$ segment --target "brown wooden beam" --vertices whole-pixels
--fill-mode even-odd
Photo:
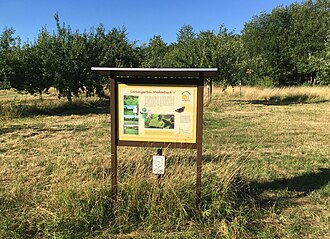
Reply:
[[[125,141],[119,140],[118,142],[118,146],[122,146],[141,147],[148,147],[167,148],[178,148],[191,149],[195,149],[197,148],[197,144],[195,143],[184,143],[158,142],[154,142],[136,141]]]
[[[117,85],[116,80],[114,77],[110,76],[110,93],[111,91],[110,99],[110,103],[111,125],[111,184],[112,198],[114,203],[117,199],[117,169],[118,165],[117,164],[117,142],[118,138],[117,125],[117,112],[116,108],[117,104]]]
[[[196,134],[197,146],[197,160],[196,165],[197,163],[196,174],[196,206],[200,208],[201,200],[201,192],[202,184],[201,186],[202,165],[202,149],[203,131],[202,127],[203,117],[203,108],[204,88],[204,84],[203,86],[204,79],[204,75],[202,72],[200,75],[200,81],[203,84],[199,85],[198,84],[197,93],[197,130]]]

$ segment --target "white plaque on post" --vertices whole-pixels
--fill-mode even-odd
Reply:
[[[155,155],[154,157],[153,155],[153,159],[152,170],[153,174],[164,174],[165,170],[165,156]]]

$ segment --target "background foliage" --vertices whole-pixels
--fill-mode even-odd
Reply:
[[[104,79],[91,71],[91,66],[136,67],[217,67],[221,75],[215,80],[225,86],[230,85],[234,86],[241,82],[246,85],[278,86],[299,85],[328,85],[330,81],[330,27],[329,0],[309,0],[302,3],[294,3],[286,7],[282,6],[273,9],[271,13],[261,13],[246,23],[240,35],[231,32],[222,24],[217,31],[207,30],[196,33],[190,24],[184,26],[178,31],[176,43],[166,44],[159,35],[150,39],[149,43],[140,45],[127,39],[127,28],[114,28],[108,32],[101,23],[98,27],[82,33],[60,22],[58,14],[54,15],[57,31],[50,34],[44,26],[34,42],[22,43],[19,37],[15,37],[15,29],[6,27],[0,36],[0,89],[12,88],[33,94],[41,94],[51,87],[56,89],[59,97],[65,97],[72,102],[72,97],[83,91],[88,96],[97,95],[103,97],[106,84]]]

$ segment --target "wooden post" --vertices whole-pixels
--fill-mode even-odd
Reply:
[[[157,176],[156,180],[158,188],[160,188],[161,184],[161,179],[162,175],[160,174],[155,175]],[[157,155],[161,156],[163,152],[162,149],[163,148],[158,148],[157,151]]]
[[[207,89],[208,97],[208,101],[211,102],[212,100],[212,94],[213,88],[212,83],[212,79],[209,79],[207,83]]]
[[[203,109],[204,88],[204,74],[200,74],[200,82],[197,88],[197,123],[197,133],[196,137],[197,151],[197,155],[196,182],[196,204],[197,208],[199,208],[201,203],[201,190],[202,184],[201,186],[202,165],[202,135]]]
[[[110,102],[111,126],[111,186],[112,198],[113,202],[116,202],[117,198],[117,146],[118,134],[116,126],[117,126],[117,112],[116,108],[117,104],[117,83],[115,78],[111,76],[110,77],[110,91],[111,89]]]
[[[212,83],[212,79],[211,78],[209,82],[210,86],[209,90],[210,92],[210,99],[209,97],[210,103],[212,101],[213,87]]]

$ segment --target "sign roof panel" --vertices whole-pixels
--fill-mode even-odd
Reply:
[[[93,67],[91,68],[93,71],[97,71],[104,75],[108,75],[108,76],[112,75],[116,77],[127,77],[131,76],[144,77],[199,77],[202,73],[206,77],[215,77],[218,73],[218,68],[123,68],[101,67]]]

